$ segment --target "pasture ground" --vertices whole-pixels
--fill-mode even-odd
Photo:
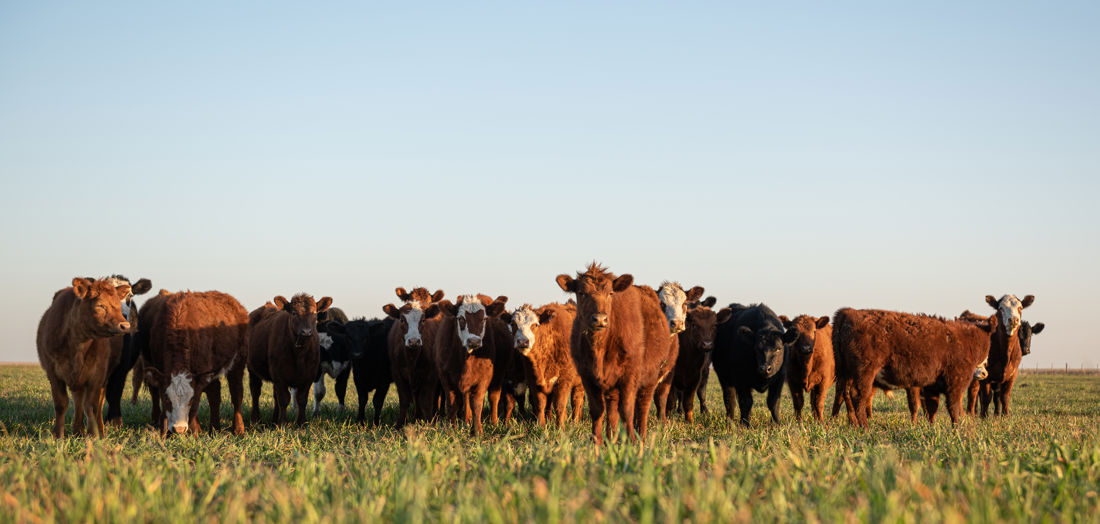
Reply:
[[[567,522],[601,520],[651,522],[847,521],[939,522],[976,521],[1097,522],[1100,512],[1100,375],[1025,374],[1017,383],[1013,416],[984,421],[968,417],[954,430],[944,413],[933,427],[923,420],[910,425],[902,393],[890,401],[878,396],[870,430],[851,429],[841,417],[823,424],[793,421],[789,397],[784,391],[782,425],[772,425],[759,395],[750,430],[725,421],[715,378],[710,381],[710,415],[688,426],[679,418],[654,426],[644,447],[620,442],[596,451],[586,423],[543,430],[528,422],[503,427],[488,426],[483,439],[471,439],[465,427],[413,425],[402,431],[356,425],[353,413],[337,413],[331,386],[321,415],[302,429],[271,428],[271,385],[264,385],[264,424],[239,438],[226,433],[164,439],[144,427],[149,415],[148,395],[135,407],[124,401],[125,428],[110,430],[106,440],[49,437],[52,415],[47,380],[37,365],[0,365],[0,522],[260,521]],[[383,418],[387,424],[395,418],[396,394],[392,387]],[[229,419],[228,390],[224,388],[223,420]],[[355,405],[354,386],[349,384],[349,405]],[[199,418],[206,423],[205,402]]]

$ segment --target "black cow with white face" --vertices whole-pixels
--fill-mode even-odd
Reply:
[[[325,374],[335,379],[335,389],[338,401],[338,410],[342,413],[345,409],[345,399],[348,381],[351,374],[354,345],[347,332],[345,324],[335,321],[329,321],[318,324],[320,355],[320,367],[317,378],[313,386],[314,405],[312,414],[317,415],[320,411],[320,404],[326,393],[325,380]]]
[[[792,342],[799,336],[796,330],[786,331],[780,319],[770,308],[762,304],[747,306],[739,304],[730,304],[731,316],[728,322],[718,325],[712,357],[713,366],[721,384],[727,415],[730,419],[734,419],[734,396],[736,395],[740,413],[740,423],[748,426],[753,402],[752,391],[762,392],[767,391],[767,403],[774,422],[779,423],[778,410],[779,399],[786,380],[786,370],[787,344]]]
[[[130,284],[131,293],[121,302],[122,314],[130,324],[130,331],[111,340],[112,352],[119,353],[119,360],[110,373],[105,392],[105,400],[107,404],[106,415],[106,424],[122,425],[121,406],[122,394],[127,381],[127,376],[135,364],[140,354],[140,350],[135,347],[133,335],[137,333],[138,325],[137,313],[138,309],[133,296],[143,294],[151,290],[152,284],[149,279],[143,278],[132,284],[124,275],[113,275],[107,278],[116,286],[123,284]]]

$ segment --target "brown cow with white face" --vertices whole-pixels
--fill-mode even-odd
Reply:
[[[547,403],[551,403],[556,414],[558,425],[563,425],[567,416],[567,407],[572,400],[574,423],[580,420],[584,397],[584,390],[570,355],[570,338],[576,307],[553,303],[537,308],[526,304],[510,314],[506,313],[500,318],[509,325],[513,338],[513,345],[524,371],[524,376],[527,387],[534,397],[535,411],[538,425],[545,426]]]
[[[58,291],[39,323],[36,342],[40,362],[50,381],[55,410],[54,437],[61,438],[64,434],[64,418],[68,405],[68,396],[71,389],[75,402],[73,432],[79,435],[84,433],[84,420],[86,416],[93,435],[102,437],[105,431],[102,411],[108,375],[119,356],[112,352],[110,338],[130,331],[130,324],[122,314],[122,302],[131,292],[130,284],[112,285],[107,279],[73,278],[71,287]]]
[[[593,263],[575,278],[562,274],[555,278],[561,290],[575,294],[577,299],[577,313],[571,333],[571,355],[584,384],[593,421],[592,431],[597,445],[602,443],[605,419],[608,439],[616,439],[620,412],[630,440],[637,440],[636,428],[644,439],[647,431],[648,414],[658,385],[671,369],[677,356],[673,350],[668,320],[662,312],[659,299],[651,288],[633,285],[633,275],[616,276],[599,264]]]
[[[274,420],[277,426],[286,422],[286,411],[292,396],[298,408],[297,425],[303,425],[306,420],[306,403],[320,363],[319,335],[316,328],[318,312],[324,311],[332,305],[332,299],[327,296],[316,302],[312,296],[303,293],[294,296],[290,301],[279,295],[271,302],[249,314],[250,332],[248,367],[252,400],[251,422],[256,423],[260,420],[259,401],[263,381],[273,382],[275,403]]]
[[[664,281],[656,291],[672,334],[677,334],[685,330],[689,305],[698,301],[702,296],[705,290],[700,286],[695,286],[686,292],[678,282]]]
[[[490,406],[490,423],[497,424],[499,416],[498,412],[503,383],[512,367],[511,337],[507,326],[501,318],[508,297],[500,296],[495,300],[485,295],[462,295],[454,305],[447,300],[433,305],[425,312],[430,318],[439,315],[441,319],[439,334],[435,341],[433,357],[449,408],[448,418],[454,423],[461,408],[464,412],[464,420],[470,424],[472,435],[480,435],[482,431],[481,413],[487,393]],[[504,417],[507,422],[514,406],[514,399],[509,398]]]

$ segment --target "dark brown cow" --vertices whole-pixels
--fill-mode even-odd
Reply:
[[[129,284],[113,285],[106,279],[74,278],[71,287],[58,291],[39,323],[36,342],[40,362],[50,382],[55,411],[54,436],[60,439],[64,434],[64,419],[68,406],[68,396],[71,389],[75,403],[73,434],[83,435],[85,416],[93,435],[102,437],[105,431],[102,411],[108,374],[121,356],[112,351],[110,338],[129,331],[130,325],[122,314],[122,300],[131,293]]]
[[[438,290],[432,295],[423,287],[414,288],[410,294],[402,287],[397,287],[395,293],[405,303],[398,307],[388,303],[382,309],[394,321],[389,331],[387,348],[393,380],[398,393],[399,411],[396,426],[401,427],[407,422],[410,405],[417,420],[429,420],[434,417],[438,408],[439,379],[436,367],[431,355],[441,320],[436,316],[430,319],[425,317],[424,310],[433,303],[443,299],[444,291]]]
[[[948,411],[953,423],[957,423],[963,407],[962,398],[972,378],[976,366],[989,355],[989,326],[982,327],[969,322],[948,320],[936,317],[877,310],[857,310],[845,308],[838,311],[834,317],[833,340],[843,383],[850,379],[849,393],[853,407],[849,413],[858,426],[867,427],[868,409],[876,380],[892,388],[923,388],[925,402],[933,414],[941,393],[946,396]],[[990,324],[995,328],[996,318],[990,317]]]
[[[318,313],[327,310],[333,302],[329,296],[316,301],[309,294],[297,294],[290,300],[278,295],[273,301],[253,311],[249,316],[250,329],[248,367],[252,400],[251,423],[258,423],[260,418],[259,403],[263,380],[272,382],[275,404],[274,421],[277,426],[287,421],[286,411],[292,396],[298,409],[296,424],[303,425],[306,420],[306,403],[320,363],[319,336],[316,327]]]
[[[836,375],[832,338],[832,328],[829,324],[829,316],[816,317],[801,315],[792,320],[784,316],[779,317],[787,331],[796,330],[799,337],[788,345],[787,381],[796,418],[800,421],[805,392],[810,392],[813,415],[819,422],[823,420],[824,407],[827,389],[832,386]]]
[[[686,314],[686,329],[678,334],[678,353],[671,380],[672,386],[672,396],[667,403],[670,410],[678,401],[688,423],[694,422],[694,401],[702,381],[703,374],[709,364],[717,326],[726,322],[732,317],[732,311],[725,308],[716,313],[711,308],[718,300],[714,297],[708,297],[705,301],[692,303]]]
[[[534,400],[534,408],[538,425],[545,426],[547,402],[552,403],[559,427],[564,424],[567,416],[567,406],[572,400],[573,422],[579,422],[584,399],[584,389],[570,354],[570,339],[573,321],[576,315],[576,307],[553,303],[535,309],[528,305],[521,306],[514,313],[502,315],[502,320],[510,324],[514,348],[523,367],[525,382]]]
[[[471,433],[479,436],[482,432],[481,413],[487,392],[490,408],[490,423],[498,423],[501,389],[506,376],[512,365],[511,337],[507,326],[501,318],[508,297],[500,296],[496,300],[484,295],[462,295],[454,305],[445,300],[429,307],[425,314],[430,318],[440,315],[441,319],[438,335],[435,341],[433,356],[449,409],[448,418],[456,422],[459,409],[464,411],[464,420],[471,425]],[[506,409],[505,420],[509,420],[513,400]]]
[[[980,380],[978,395],[981,401],[981,417],[987,417],[990,401],[994,403],[995,415],[1008,415],[1012,388],[1017,377],[1024,352],[1023,345],[1019,335],[1023,325],[1022,310],[1030,306],[1036,297],[1027,294],[1022,301],[1014,295],[1004,295],[999,301],[990,295],[986,295],[986,301],[996,312],[999,322],[991,337],[987,367],[987,376]]]
[[[161,397],[165,416],[163,427],[165,432],[186,433],[200,433],[197,416],[200,396],[205,390],[210,407],[211,429],[219,431],[220,380],[223,375],[227,378],[233,410],[233,433],[242,436],[244,429],[241,407],[243,400],[243,376],[247,361],[249,314],[234,297],[224,293],[210,291],[177,293],[166,298],[153,322],[148,359],[144,366],[145,382]]]
[[[564,274],[557,276],[556,281],[562,290],[575,294],[577,299],[577,314],[571,332],[571,354],[586,391],[593,423],[592,430],[597,445],[602,443],[605,423],[608,438],[615,439],[618,432],[618,419],[621,412],[629,439],[636,440],[635,414],[638,418],[637,428],[643,438],[646,434],[648,414],[657,387],[677,358],[672,354],[671,333],[656,293],[650,288],[632,285],[633,277],[629,273],[617,277],[600,264],[592,263],[584,273],[578,273],[576,279]]]

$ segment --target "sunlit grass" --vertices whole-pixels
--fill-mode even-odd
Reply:
[[[794,423],[788,397],[783,397],[784,424],[772,426],[765,409],[755,410],[751,429],[726,422],[716,388],[709,393],[711,414],[688,426],[678,418],[653,426],[644,447],[619,441],[598,451],[591,442],[587,423],[543,430],[528,422],[502,427],[487,426],[483,439],[471,439],[465,427],[412,425],[401,431],[357,425],[352,412],[338,414],[330,394],[321,415],[303,429],[270,427],[270,387],[266,388],[264,423],[238,438],[226,433],[164,439],[144,428],[150,404],[146,395],[137,406],[123,405],[127,427],[109,430],[107,439],[66,438],[57,442],[49,436],[52,414],[45,374],[36,366],[0,366],[0,418],[6,431],[0,438],[0,521],[255,521],[458,521],[475,522],[628,520],[641,522],[818,520],[931,521],[1098,521],[1100,513],[1100,376],[1026,375],[1017,384],[1014,415],[1005,420],[966,420],[955,430],[946,420],[910,425],[903,396],[878,403],[870,430],[859,431],[837,421]],[[394,420],[396,395],[392,391],[383,422]],[[228,420],[228,398],[221,415]],[[348,405],[356,405],[353,386]]]

